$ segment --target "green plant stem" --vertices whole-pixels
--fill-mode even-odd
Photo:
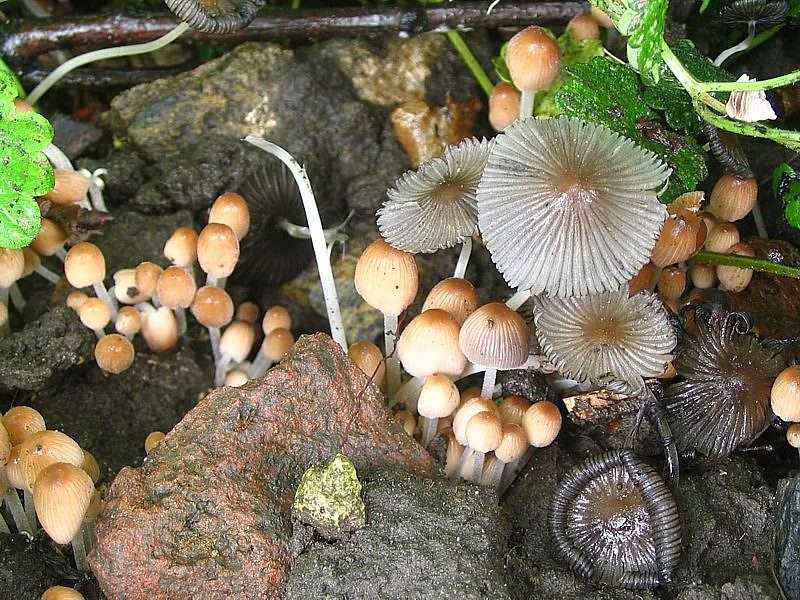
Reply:
[[[144,43],[98,50],[79,55],[65,62],[58,67],[36,86],[27,98],[27,102],[33,105],[58,81],[72,70],[93,62],[106,59],[148,53],[160,49],[178,38],[189,28],[188,24],[182,22],[167,34],[149,42]]]
[[[746,268],[775,275],[800,279],[800,267],[793,266],[750,257],[732,254],[724,254],[700,250],[688,260],[691,263],[706,263],[726,265],[742,268]]]
[[[487,97],[491,95],[494,85],[484,71],[458,31],[450,30],[444,32],[463,60],[483,90]]]
[[[779,143],[796,151],[800,151],[800,132],[773,128],[760,123],[749,123],[728,118],[725,114],[725,105],[711,94],[712,91],[756,91],[768,89],[800,80],[800,71],[768,80],[743,82],[701,82],[695,79],[663,40],[661,51],[664,61],[689,95],[699,116],[719,129],[747,136],[767,139]]]

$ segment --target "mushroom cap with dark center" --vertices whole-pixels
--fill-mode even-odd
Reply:
[[[652,588],[669,581],[680,556],[681,542],[680,521],[675,501],[667,486],[654,469],[634,456],[630,450],[620,450],[593,457],[566,475],[557,489],[553,499],[548,525],[558,553],[578,573],[594,581],[608,585],[633,589]]]
[[[749,330],[749,323],[741,314],[720,309],[705,312],[694,309],[694,333],[684,335],[684,343],[672,364],[684,379],[667,387],[663,399],[667,418],[680,453],[696,455],[698,466],[705,460],[717,460],[727,457],[737,448],[754,440],[768,424],[771,388],[775,378],[785,365],[781,357],[763,345]]]
[[[166,0],[167,7],[183,21],[196,30],[207,33],[218,34],[232,33],[247,26],[253,19],[260,8],[264,5],[264,0]]]
[[[526,118],[518,120],[497,136],[477,191],[479,229],[493,260],[510,286],[533,293],[554,296],[581,296],[614,290],[633,277],[648,260],[666,216],[666,208],[658,201],[657,192],[664,184],[671,170],[655,155],[605,127],[573,118],[559,117],[548,119]]]
[[[536,297],[534,308],[534,319],[537,337],[544,352],[563,375],[581,381],[622,385],[626,392],[636,392],[644,387],[643,378],[662,374],[670,361],[677,341],[675,334],[658,297],[646,291],[629,297],[626,285],[615,291],[591,296],[568,298]]]
[[[394,247],[409,252],[433,252],[440,249],[451,247],[478,233],[477,203],[475,193],[491,147],[491,142],[469,138],[454,146],[446,146],[443,158],[434,158],[424,163],[415,171],[409,171],[400,177],[387,193],[389,199],[378,211],[377,223],[382,236]]]

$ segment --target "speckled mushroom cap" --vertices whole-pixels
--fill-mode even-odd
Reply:
[[[529,353],[530,334],[527,325],[522,317],[503,303],[494,302],[480,306],[466,318],[459,333],[459,344],[463,353],[472,363],[486,367],[503,370],[517,368],[526,361]]]
[[[475,193],[491,147],[491,142],[469,138],[454,146],[446,146],[443,158],[434,158],[424,163],[416,170],[406,171],[387,192],[388,199],[378,211],[377,223],[382,236],[394,247],[412,253],[422,252],[427,253],[453,246],[478,233],[477,205]]]
[[[264,0],[166,0],[167,7],[183,21],[196,30],[207,33],[220,34],[232,33],[247,26],[253,19],[260,8],[264,5]]]
[[[570,298],[555,298],[539,297],[535,299],[534,318],[537,336],[544,352],[563,375],[577,380],[612,385],[629,393],[641,390],[644,385],[643,378],[662,374],[672,358],[677,339],[660,301],[656,295],[644,291],[628,298],[628,286],[624,285],[616,291],[591,296]]]
[[[479,229],[494,262],[511,287],[551,296],[582,296],[615,290],[623,283],[633,277],[648,260],[666,215],[666,208],[658,201],[657,192],[664,184],[671,171],[657,156],[607,128],[573,118],[560,117],[549,119],[526,118],[518,120],[497,136],[477,191]]]

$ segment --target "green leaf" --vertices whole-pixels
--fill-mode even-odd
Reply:
[[[562,113],[603,125],[632,140],[657,154],[672,167],[673,172],[668,189],[661,197],[664,202],[670,201],[685,191],[695,190],[696,184],[707,176],[705,154],[694,138],[681,135],[665,126],[660,120],[658,114],[645,104],[642,98],[642,87],[635,71],[628,67],[604,58],[596,58],[589,63],[572,65],[568,70],[573,78],[564,84],[556,95],[555,105]]]
[[[796,171],[786,163],[781,163],[774,171],[772,181],[772,189],[774,196],[784,204],[784,211],[787,222],[794,228],[800,229],[800,177]]]
[[[51,190],[54,184],[53,168],[42,151],[53,139],[52,125],[42,116],[34,112],[17,113],[12,102],[18,92],[16,80],[7,72],[0,70],[0,246],[12,248],[25,246],[33,240],[39,231],[41,218],[39,206],[34,198]]]
[[[788,203],[785,207],[785,217],[789,225],[797,229],[800,229],[800,200]]]
[[[627,48],[628,62],[645,78],[658,83],[660,75],[660,50],[662,44],[668,4],[668,0],[633,0],[632,5],[640,19],[629,36]]]

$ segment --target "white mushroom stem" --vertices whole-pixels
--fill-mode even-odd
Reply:
[[[472,237],[468,237],[463,240],[457,263],[454,272],[453,277],[463,279],[465,275],[467,266],[471,255],[472,247]]]
[[[5,488],[3,496],[3,501],[14,522],[17,529],[20,533],[27,533],[31,537],[36,529],[35,524],[35,520],[31,521],[26,513],[21,501],[15,488],[7,483],[5,483]]]
[[[129,56],[152,52],[165,46],[179,37],[189,28],[188,24],[182,22],[164,36],[148,42],[120,47],[109,48],[88,52],[77,56],[60,65],[34,88],[26,99],[29,104],[33,105],[60,79],[73,70],[89,63],[121,56]]]
[[[73,550],[73,555],[78,571],[87,572],[91,570],[87,558],[87,546],[85,542],[85,538],[84,529],[91,525],[84,523],[79,531],[71,541],[71,545]]]
[[[326,246],[325,234],[322,225],[313,191],[305,169],[285,150],[275,144],[254,136],[246,136],[245,141],[277,157],[289,168],[293,175],[300,191],[316,260],[332,337],[347,353],[347,342],[339,304],[335,282]]]
[[[481,392],[481,398],[489,399],[493,398],[496,379],[497,369],[495,368],[485,368]]]
[[[509,308],[516,311],[527,299],[531,297],[531,293],[529,289],[524,289],[522,290],[517,290],[505,303]]]
[[[751,21],[748,24],[748,33],[746,38],[739,43],[727,49],[718,55],[713,64],[718,67],[719,67],[732,55],[745,50],[749,48],[754,40],[755,32],[755,23]]]
[[[398,325],[398,315],[392,315],[384,314],[384,339],[386,370],[387,398],[392,398],[400,386],[401,380],[401,371],[399,359],[395,351]]]
[[[506,464],[503,470],[501,479],[498,488],[498,497],[502,497],[531,458],[536,449],[534,446],[530,446],[525,452],[525,454],[519,459]]]

